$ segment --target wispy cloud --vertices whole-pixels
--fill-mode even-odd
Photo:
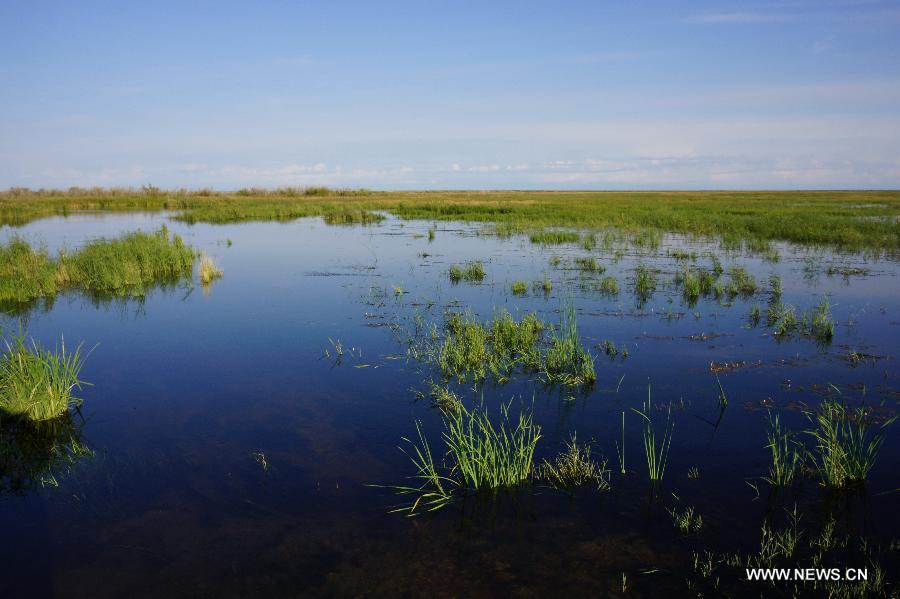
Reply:
[[[728,13],[712,13],[693,15],[685,18],[683,22],[699,24],[737,24],[760,23],[775,23],[788,22],[796,19],[797,15],[771,12],[730,12]]]

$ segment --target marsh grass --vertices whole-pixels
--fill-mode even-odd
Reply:
[[[644,424],[642,432],[644,450],[649,480],[654,483],[661,481],[664,475],[670,446],[674,429],[674,423],[671,412],[671,406],[667,406],[666,420],[662,428],[662,435],[658,437],[653,417],[653,408],[650,396],[650,387],[648,384],[648,393],[647,400],[643,402],[641,411],[632,407],[632,410],[642,418]]]
[[[675,528],[679,530],[682,534],[696,533],[701,530],[703,525],[702,516],[695,513],[695,507],[689,506],[680,512],[677,508],[672,508],[669,512],[672,517]]]
[[[500,406],[500,417],[495,425],[485,409],[461,410],[444,413],[444,431],[441,437],[447,452],[436,459],[418,421],[416,422],[417,442],[404,437],[407,447],[400,448],[410,459],[417,472],[411,477],[413,484],[389,487],[399,494],[414,496],[413,502],[390,510],[412,516],[418,514],[418,510],[433,511],[449,504],[458,494],[492,492],[521,485],[531,481],[534,474],[534,451],[540,436],[540,426],[534,424],[531,412],[521,410],[514,426],[509,415],[509,403]]]
[[[890,418],[873,431],[865,408],[848,409],[840,400],[830,398],[823,401],[817,410],[808,412],[807,417],[815,427],[807,431],[815,443],[814,449],[810,453],[810,459],[824,486],[835,489],[841,489],[864,484],[877,458],[880,448],[884,441],[886,429],[894,422],[896,417]]]
[[[796,440],[791,432],[783,430],[778,415],[769,413],[769,428],[767,432],[768,443],[765,447],[770,450],[772,462],[768,476],[762,478],[774,487],[789,487],[793,482],[796,474],[802,463],[802,447]]]
[[[573,434],[565,450],[552,461],[544,460],[538,470],[538,477],[558,489],[577,487],[593,483],[599,490],[605,490],[609,488],[609,472],[606,467],[606,461],[597,462],[592,458],[590,444],[579,445],[575,434]]]
[[[636,269],[635,273],[634,288],[634,293],[640,305],[644,303],[652,296],[657,286],[657,275],[644,264],[639,264]]]
[[[530,239],[531,243],[545,245],[557,245],[569,243],[575,243],[582,239],[579,233],[572,231],[548,230],[544,230],[530,234]]]
[[[199,269],[199,280],[202,285],[208,285],[213,281],[223,276],[223,271],[219,268],[211,257],[204,253],[200,256]]]
[[[619,288],[617,279],[612,276],[606,276],[601,279],[599,283],[598,289],[602,294],[611,296],[619,294]]]
[[[79,377],[84,361],[79,344],[74,351],[67,351],[64,340],[56,351],[43,348],[33,338],[30,344],[26,343],[24,334],[19,334],[6,343],[6,350],[0,358],[0,411],[4,416],[39,421],[55,419],[68,413],[69,408],[81,405],[82,401],[73,394],[85,384]]]
[[[445,326],[446,334],[437,352],[436,361],[445,377],[454,377],[460,380],[470,377],[477,381],[483,380],[489,372],[501,382],[506,380],[517,367],[536,370],[540,367],[541,359],[539,343],[545,327],[544,323],[533,314],[527,314],[517,323],[505,309],[486,324],[482,324],[469,314],[463,315],[456,313],[450,315]]]
[[[18,225],[46,216],[62,215],[81,210],[130,211],[176,210],[179,221],[220,223],[271,220],[282,221],[318,215],[333,223],[370,222],[380,217],[371,211],[383,210],[405,219],[481,222],[516,231],[533,230],[537,227],[576,227],[592,230],[615,228],[633,235],[639,247],[652,247],[665,231],[732,240],[782,240],[807,245],[825,245],[847,249],[900,249],[900,237],[895,222],[900,210],[900,195],[896,191],[626,192],[372,192],[365,190],[317,189],[315,193],[296,188],[240,190],[236,192],[191,191],[187,190],[73,188],[67,191],[14,188],[0,193],[0,223]]]
[[[540,437],[540,426],[533,423],[531,412],[521,411],[514,428],[509,417],[509,405],[500,405],[501,416],[498,424],[494,426],[486,410],[463,411],[457,415],[451,415],[445,420],[446,428],[444,436],[450,457],[454,464],[453,472],[460,477],[460,486],[476,491],[512,487],[529,481],[533,474],[533,459],[535,447]]]
[[[546,376],[549,381],[569,386],[586,385],[593,384],[596,380],[596,375],[593,356],[583,347],[578,332],[577,317],[573,302],[569,300],[564,303],[560,311],[560,319],[559,328],[551,331],[552,336],[551,343],[544,357],[543,369]]]
[[[462,280],[472,283],[479,283],[485,278],[486,274],[483,265],[481,261],[467,262],[464,266],[452,265],[449,270],[449,278],[452,283],[457,283]]]
[[[525,281],[519,280],[515,280],[511,286],[511,290],[514,295],[526,295],[528,290],[528,285]]]
[[[24,305],[42,298],[49,299],[61,291],[76,290],[98,296],[111,297],[142,297],[152,285],[173,283],[191,276],[195,254],[178,235],[171,235],[164,226],[152,233],[137,232],[113,239],[97,239],[89,242],[75,252],[62,251],[53,258],[42,248],[35,249],[20,239],[14,239],[0,247],[0,304],[7,306]]]
[[[770,304],[767,310],[767,325],[773,328],[773,333],[777,338],[784,339],[796,336],[811,338],[824,345],[829,344],[833,338],[835,325],[831,314],[829,297],[825,295],[819,304],[810,311],[798,315],[795,307],[790,304]]]

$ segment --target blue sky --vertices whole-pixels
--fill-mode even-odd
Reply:
[[[427,188],[616,189],[699,188],[900,188],[900,2],[867,1],[707,2],[245,2],[56,2],[4,0],[0,3],[0,187],[136,186],[237,188],[244,186],[326,185],[388,189]]]

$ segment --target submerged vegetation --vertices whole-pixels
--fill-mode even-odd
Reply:
[[[116,239],[95,239],[74,252],[62,251],[54,258],[41,248],[34,248],[21,239],[14,239],[0,247],[0,305],[20,307],[42,298],[49,299],[61,292],[72,290],[108,297],[137,297],[145,295],[152,285],[171,283],[190,277],[196,253],[177,235],[170,235],[164,225],[154,233],[135,232]]]

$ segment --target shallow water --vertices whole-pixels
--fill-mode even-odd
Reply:
[[[875,405],[881,417],[896,413],[900,394],[896,361],[900,323],[900,264],[895,260],[781,247],[777,264],[703,242],[669,235],[655,251],[625,246],[620,253],[532,245],[525,236],[499,240],[470,225],[439,223],[433,243],[424,236],[431,223],[388,220],[374,226],[325,226],[319,219],[230,225],[184,225],[159,214],[85,214],[39,221],[0,233],[2,241],[16,234],[54,249],[77,246],[90,238],[166,226],[215,258],[226,275],[207,289],[186,286],[152,292],[143,301],[99,302],[74,293],[26,316],[27,332],[46,345],[83,342],[92,351],[83,372],[81,437],[95,453],[58,475],[58,486],[36,484],[0,495],[0,594],[14,596],[473,595],[619,594],[625,572],[629,596],[684,595],[694,550],[749,551],[758,548],[761,522],[796,504],[810,530],[831,514],[841,526],[882,544],[900,537],[897,490],[900,467],[900,428],[889,431],[864,495],[829,497],[811,479],[775,497],[760,479],[769,469],[766,436],[769,408],[778,412],[788,429],[809,428],[803,407],[817,405],[835,384],[849,405]],[[419,421],[436,447],[441,429],[440,413],[415,395],[435,373],[432,366],[407,358],[403,332],[411,330],[415,314],[440,325],[447,309],[469,309],[483,320],[505,308],[517,318],[531,310],[553,323],[566,296],[575,302],[582,339],[596,356],[598,383],[588,391],[547,388],[526,372],[505,385],[456,386],[468,403],[531,405],[542,431],[536,458],[551,458],[575,430],[614,471],[624,410],[627,476],[612,475],[610,492],[559,492],[539,485],[494,497],[472,497],[416,519],[387,512],[403,499],[376,485],[403,484],[413,470],[398,447]],[[827,293],[837,326],[830,346],[805,338],[778,341],[765,326],[765,296],[734,300],[729,307],[708,298],[688,307],[670,280],[683,264],[667,254],[673,249],[697,252],[696,265],[708,266],[713,251],[725,266],[744,265],[764,288],[771,272],[782,275],[783,301],[809,310]],[[638,409],[650,384],[654,403],[674,406],[675,429],[665,479],[651,500],[644,467]],[[584,289],[582,273],[550,266],[552,258],[594,255],[619,282],[619,295],[611,297]],[[630,285],[639,262],[660,270],[658,292],[638,307]],[[703,532],[685,537],[674,530],[668,508],[694,506],[704,519]],[[474,259],[484,260],[487,276],[482,284],[449,283],[447,268]],[[720,413],[711,362],[742,364],[719,373],[729,406]],[[866,275],[827,276],[828,264],[865,267]],[[611,360],[596,345],[608,338],[629,355]],[[881,561],[894,584],[898,565],[896,550]],[[749,327],[748,315],[754,302],[764,310],[761,325]],[[855,364],[846,358],[852,349],[880,358]],[[529,287],[546,276],[554,282],[547,296]],[[530,283],[525,297],[510,294],[515,278]],[[19,327],[19,317],[5,315],[4,331]],[[332,340],[342,342],[346,355],[336,362]]]

